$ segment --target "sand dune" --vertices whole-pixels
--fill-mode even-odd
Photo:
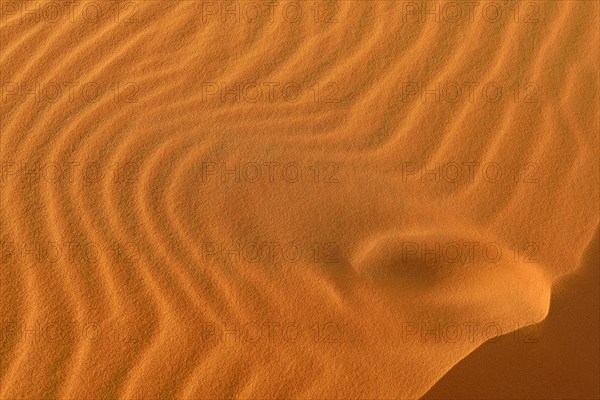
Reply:
[[[356,1],[311,2],[109,1],[0,1],[1,302],[0,399],[215,398],[420,398],[455,365],[488,340],[545,320],[554,285],[576,271],[599,223],[599,7],[597,1],[468,2]]]
[[[539,324],[529,326],[490,340],[464,359],[430,389],[424,399],[453,399],[459,396],[466,399],[487,399],[508,398],[531,399],[591,399],[600,397],[600,383],[597,378],[600,360],[599,322],[597,318],[599,303],[598,270],[600,237],[597,233],[593,244],[586,252],[585,261],[580,270],[555,284],[548,317]]]

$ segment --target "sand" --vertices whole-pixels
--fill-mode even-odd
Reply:
[[[584,263],[580,269],[555,285],[548,317],[539,324],[529,326],[490,340],[464,359],[430,389],[423,399],[499,399],[594,399],[600,397],[600,383],[598,378],[600,365],[600,349],[598,312],[600,299],[598,282],[599,278],[600,237],[597,233],[593,243],[586,252]]]
[[[489,396],[451,383],[453,377],[493,388],[504,359],[528,359],[546,365],[553,356],[550,350],[530,353],[527,340],[496,345],[508,335],[543,326],[540,336],[552,344],[565,337],[574,310],[553,304],[576,304],[590,293],[559,288],[578,275],[600,221],[599,132],[599,3],[595,1],[468,2],[358,1],[311,2],[109,1],[0,1],[1,302],[0,397],[38,399],[397,398]],[[497,396],[536,396],[536,384],[516,379],[522,389]],[[568,336],[592,351],[597,336]],[[587,387],[567,396],[592,397],[598,388],[587,380]],[[479,356],[493,340],[495,350]]]

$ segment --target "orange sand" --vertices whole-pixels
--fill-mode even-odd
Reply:
[[[361,1],[217,2],[196,0],[51,2],[0,0],[0,47],[1,119],[0,398],[60,399],[365,398],[418,398],[484,342],[546,319],[554,284],[576,271],[599,223],[599,5],[598,1],[466,2]],[[477,367],[494,374],[494,357]],[[461,398],[460,387],[448,397]]]

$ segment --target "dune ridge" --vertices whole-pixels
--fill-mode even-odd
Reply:
[[[441,11],[458,2],[440,1],[437,18],[413,12],[417,2],[370,1],[298,2],[274,5],[270,13],[252,23],[249,2],[154,1],[108,2],[81,1],[53,17],[40,1],[38,11],[21,10],[22,2],[1,2],[0,44],[1,266],[0,398],[126,398],[419,398],[451,368],[488,339],[545,319],[554,282],[575,271],[600,222],[598,1],[499,2],[504,13],[496,19],[476,8],[456,20]],[[98,7],[103,15],[96,20],[88,15]]]

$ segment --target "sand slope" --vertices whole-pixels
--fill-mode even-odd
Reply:
[[[453,15],[452,2],[439,2],[431,15],[413,2],[372,1],[306,2],[251,8],[250,2],[136,1],[124,3],[83,1],[57,11],[45,2],[3,2],[0,30],[1,130],[1,299],[0,398],[419,398],[454,365],[491,337],[543,320],[548,312],[553,282],[576,270],[599,222],[598,1],[497,2],[498,14],[486,4]]]
[[[600,296],[598,288],[600,251],[600,235],[596,234],[592,247],[588,248],[582,268],[555,285],[548,317],[538,325],[532,325],[494,339],[480,347],[457,365],[428,391],[424,399],[453,399],[459,396],[466,399],[489,399],[504,398],[537,399],[543,398],[552,399],[591,399],[600,397],[600,383],[597,378],[600,367],[600,346],[598,313]]]

